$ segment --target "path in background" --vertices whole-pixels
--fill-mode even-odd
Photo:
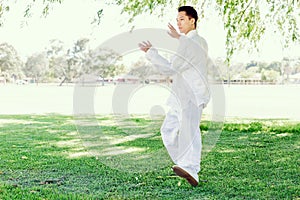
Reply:
[[[300,120],[300,85],[224,85],[226,112],[226,118],[234,117],[257,118],[286,118],[294,120]],[[41,114],[50,113],[65,114],[69,115],[73,114],[73,104],[74,86],[61,86],[63,87],[44,85],[11,85],[0,85],[0,114]],[[163,105],[170,92],[164,87],[156,85],[146,85],[145,87],[141,87],[133,93],[128,104],[128,112],[131,114],[149,114],[151,110],[154,106],[159,105],[163,108],[166,108]],[[96,88],[94,96],[94,106],[96,114],[110,114],[113,112],[112,107],[112,99],[116,86],[112,85],[100,86]],[[211,102],[204,111],[204,114],[210,115],[212,111]]]

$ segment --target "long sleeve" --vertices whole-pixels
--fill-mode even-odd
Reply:
[[[177,49],[176,54],[172,58],[170,62],[159,54],[156,48],[152,47],[148,50],[146,54],[146,58],[152,63],[159,72],[165,75],[173,75],[177,73],[181,73],[186,70],[201,65],[201,62],[206,62],[207,52],[207,44],[200,41],[196,41],[190,38],[182,35],[179,39],[179,45]]]
[[[172,65],[168,60],[164,58],[160,55],[158,53],[157,49],[156,49],[153,47],[152,47],[147,51],[146,56],[146,58],[150,61],[159,72],[165,75],[166,75],[170,76],[175,74],[176,72],[172,67]]]

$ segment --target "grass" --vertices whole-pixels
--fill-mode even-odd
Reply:
[[[1,115],[0,120],[0,199],[300,199],[299,176],[299,169],[300,123],[281,120],[258,120],[227,122],[223,125],[221,134],[215,147],[201,161],[200,183],[198,187],[192,187],[184,180],[174,175],[170,168],[172,164],[166,153],[161,140],[159,130],[161,123],[161,119],[148,119],[144,117],[134,117],[130,118],[107,116],[98,116],[92,119],[76,118],[72,116],[50,115]],[[201,127],[204,138],[210,129],[212,123],[203,121]]]

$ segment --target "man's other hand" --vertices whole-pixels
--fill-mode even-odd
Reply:
[[[143,42],[138,44],[141,50],[145,52],[147,52],[152,46],[152,44],[148,41],[143,41]]]

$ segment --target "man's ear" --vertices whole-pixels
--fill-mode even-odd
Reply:
[[[190,18],[192,19],[190,20],[192,24],[196,25],[195,24],[195,19],[194,18]]]

